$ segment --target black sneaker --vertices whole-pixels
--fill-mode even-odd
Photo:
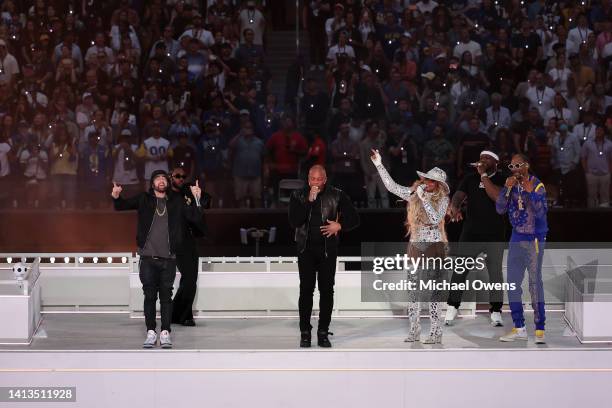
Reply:
[[[329,335],[333,335],[333,333],[328,331],[317,331],[318,343],[318,347],[328,348],[332,347],[332,345],[328,337]]]
[[[194,319],[186,319],[186,320],[182,322],[182,324],[183,326],[192,327],[196,326]]]
[[[307,348],[311,347],[311,332],[309,331],[302,331],[301,334],[300,347],[303,348]]]

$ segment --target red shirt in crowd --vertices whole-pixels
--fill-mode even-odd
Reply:
[[[317,135],[308,150],[307,155],[307,160],[311,160],[311,165],[320,165],[324,166],[326,161],[326,146],[323,140]]]
[[[272,168],[279,174],[294,175],[298,173],[299,157],[307,152],[308,147],[306,139],[298,132],[294,130],[289,136],[282,130],[273,134],[267,142],[266,147],[273,157]]]

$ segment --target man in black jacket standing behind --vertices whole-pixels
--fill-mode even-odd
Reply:
[[[300,347],[310,347],[312,327],[310,323],[315,285],[317,279],[320,294],[319,317],[317,334],[319,347],[332,347],[328,337],[333,307],[333,290],[335,279],[336,260],[338,251],[338,231],[351,231],[359,225],[359,217],[348,196],[342,191],[334,187],[326,185],[327,180],[325,167],[316,165],[309,169],[308,180],[309,188],[294,192],[291,197],[289,209],[289,221],[291,226],[296,229],[295,238],[297,244],[300,284],[299,309],[301,338]]]
[[[198,266],[199,255],[197,238],[203,237],[205,232],[206,226],[202,216],[197,224],[189,223],[184,230],[183,241],[182,247],[177,251],[176,258],[177,267],[181,274],[179,287],[175,294],[173,301],[172,316],[172,323],[179,324],[186,326],[195,326],[195,322],[193,316],[193,304],[197,290]],[[171,173],[171,188],[169,191],[170,195],[175,195],[189,206],[196,201],[191,192],[190,185],[185,182],[187,176],[185,170],[181,167],[175,167]],[[207,208],[210,201],[210,197],[207,193],[202,192],[201,204],[203,208]]]
[[[196,202],[188,205],[185,201],[167,194],[170,183],[168,175],[162,169],[152,172],[150,189],[126,200],[121,195],[122,187],[115,183],[111,194],[114,200],[115,211],[138,210],[137,235],[138,252],[140,256],[139,275],[143,285],[144,299],[144,311],[147,335],[143,348],[152,348],[157,344],[156,321],[156,301],[159,292],[161,320],[160,344],[162,348],[171,348],[172,291],[176,272],[176,254],[183,244],[184,230],[189,222],[197,225],[202,216],[202,208],[200,204],[201,190],[198,183],[190,188]]]

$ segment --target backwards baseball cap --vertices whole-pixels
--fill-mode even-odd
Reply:
[[[497,161],[499,161],[499,156],[493,152],[488,150],[483,150],[480,154],[480,156],[488,156],[496,160]]]
[[[166,171],[162,170],[154,170],[152,174],[150,179],[151,183],[151,188],[153,185],[153,183],[156,178],[160,176],[162,176],[166,178],[166,182],[167,182],[169,186],[170,182],[170,178]]]

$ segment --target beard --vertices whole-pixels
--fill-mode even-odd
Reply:
[[[162,184],[164,185],[154,185],[153,187],[154,191],[161,193],[162,193],[166,192],[168,187],[167,184]]]

